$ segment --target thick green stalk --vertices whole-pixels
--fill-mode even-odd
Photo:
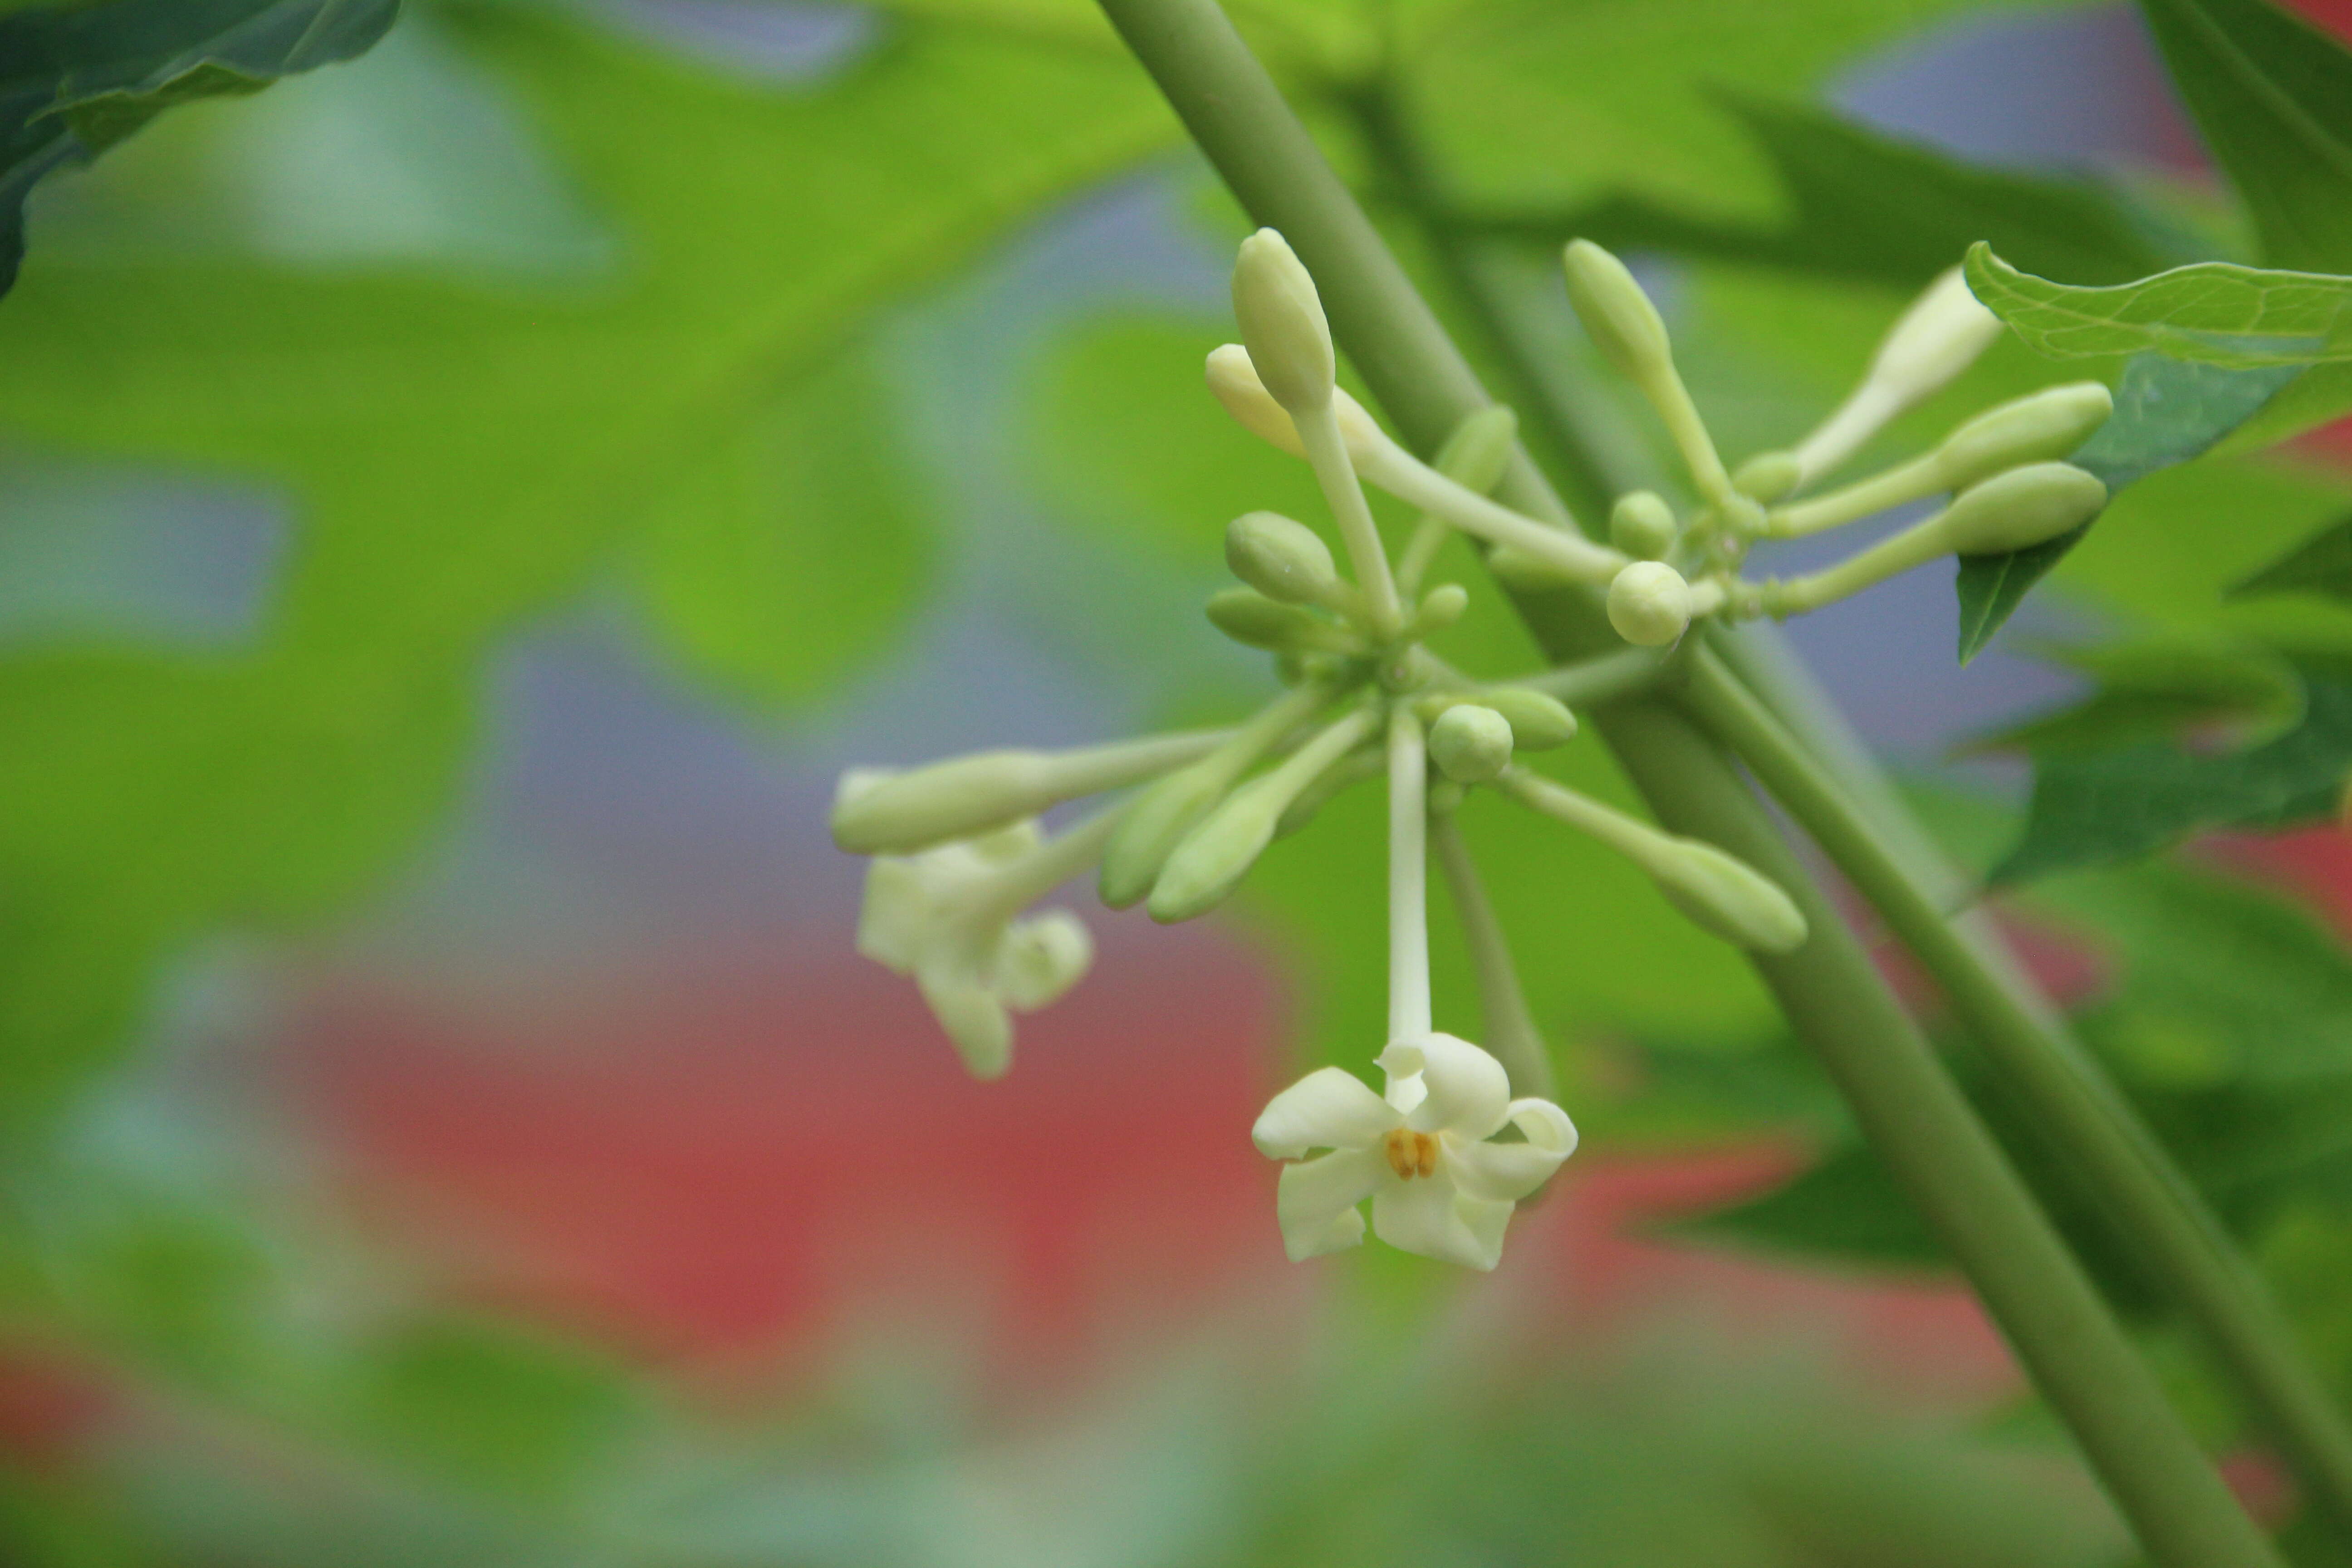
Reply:
[[[2132,1246],[2170,1289],[2249,1394],[2284,1455],[2336,1522],[2352,1525],[2352,1431],[2305,1368],[2290,1330],[2203,1201],[2108,1081],[2015,972],[1944,915],[1931,887],[1921,884],[1832,775],[1713,653],[1702,652],[1693,664],[1683,700],[1691,711],[1727,743],[1871,903],[1943,988],[1954,1012],[2064,1152]]]
[[[1863,951],[1715,744],[1671,706],[1637,699],[1595,715],[1606,736],[1662,823],[1718,845],[1783,883],[1812,924],[1813,938],[1790,955],[1755,957],[1760,975],[1853,1104],[1858,1122],[1964,1269],[2156,1562],[2170,1568],[2273,1565],[2279,1561],[2198,1450],[2082,1270]],[[1410,444],[1433,454],[1458,422],[1488,402],[1477,380],[1214,0],[1103,0],[1105,10],[1246,210],[1284,233],[1315,277],[1338,339]],[[1609,645],[1608,628],[1591,593],[1565,591],[1519,597],[1520,610],[1552,658],[1564,661]],[[1503,495],[1524,510],[1565,518],[1543,478],[1520,456],[1503,482]]]

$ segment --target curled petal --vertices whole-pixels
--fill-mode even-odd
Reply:
[[[1313,1148],[1367,1150],[1399,1122],[1398,1113],[1363,1083],[1340,1068],[1326,1066],[1276,1095],[1257,1120],[1251,1135],[1260,1152],[1272,1158],[1296,1160]]]
[[[1093,940],[1086,926],[1071,911],[1056,910],[1009,925],[998,951],[994,973],[1004,1000],[1013,1008],[1030,1012],[1052,1004],[1076,984],[1090,967],[1094,953]]]
[[[997,995],[961,965],[936,965],[925,967],[917,976],[923,996],[973,1076],[986,1080],[1000,1078],[1009,1069],[1013,1043],[1013,1029],[1009,1012]]]
[[[1277,1217],[1288,1258],[1294,1262],[1360,1244],[1366,1227],[1359,1205],[1378,1186],[1382,1172],[1380,1156],[1373,1151],[1344,1149],[1307,1161],[1286,1164],[1282,1170],[1277,1189]]]
[[[856,938],[858,953],[902,975],[913,973],[934,926],[935,908],[929,879],[910,858],[877,857],[870,863],[866,879]]]
[[[1409,1124],[1418,1131],[1451,1131],[1472,1140],[1486,1138],[1505,1125],[1509,1101],[1508,1075],[1498,1061],[1482,1048],[1448,1034],[1433,1033],[1391,1043],[1377,1060],[1396,1079],[1419,1075],[1426,1092],[1409,1112]],[[1391,1088],[1392,1103],[1400,1084]]]
[[[1373,1230],[1382,1240],[1401,1249],[1481,1270],[1491,1270],[1499,1259],[1500,1228],[1490,1225],[1491,1239],[1471,1226],[1460,1211],[1454,1185],[1443,1169],[1429,1178],[1382,1182],[1373,1195]],[[1492,1218],[1482,1209],[1475,1210],[1483,1222]]]

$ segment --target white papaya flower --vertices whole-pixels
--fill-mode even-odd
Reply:
[[[1252,1136],[1262,1153],[1286,1162],[1278,1185],[1277,1215],[1287,1254],[1294,1261],[1358,1245],[1364,1236],[1363,1199],[1372,1199],[1372,1230],[1391,1246],[1485,1271],[1499,1262],[1505,1230],[1517,1202],[1536,1191],[1576,1148],[1578,1133],[1565,1112],[1546,1099],[1509,1099],[1507,1075],[1498,1060],[1478,1047],[1448,1034],[1432,1033],[1393,1041],[1377,1060],[1388,1077],[1385,1099],[1338,1067],[1320,1068],[1276,1096],[1257,1121]],[[1525,1142],[1492,1142],[1507,1127],[1517,1127]]]

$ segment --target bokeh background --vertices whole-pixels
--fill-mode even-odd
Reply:
[[[0,1229],[0,1556],[34,1564],[597,1564],[1093,1568],[1196,1563],[2119,1564],[2124,1536],[1967,1296],[1902,1223],[1830,1235],[1753,1206],[1848,1134],[1747,974],[1599,852],[1493,814],[1471,814],[1587,1143],[1484,1279],[1385,1253],[1286,1265],[1249,1121],[1304,1063],[1369,1056],[1380,1017],[1377,805],[1353,799],[1281,849],[1229,912],[1173,931],[1088,907],[1102,959],[1072,997],[1024,1022],[1009,1080],[967,1081],[911,989],[852,952],[860,872],[823,827],[837,771],[996,743],[1070,743],[1242,709],[1267,674],[1199,622],[1224,518],[1254,505],[1312,514],[1302,476],[1225,426],[1197,384],[1241,222],[1084,6],[1053,0],[918,0],[898,10],[746,0],[416,0],[373,54],[244,100],[189,107],[37,196],[27,275],[0,321],[0,964],[7,1178]],[[2136,14],[2128,7],[1509,0],[1473,11],[1413,65],[1433,141],[1465,190],[1496,208],[1634,194],[1715,219],[1769,220],[1787,200],[1714,89],[1732,82],[1995,169],[2095,180],[2227,248],[2232,219]],[[1948,569],[1928,570],[1791,628],[1822,680],[1968,855],[1996,849],[2022,775],[1964,742],[2077,689],[2049,638],[2225,626],[2210,586],[2344,509],[2352,445],[2322,432],[2283,458],[2226,461],[2149,480],[1989,654],[1958,669]],[[2138,1090],[2203,1115],[2263,1028],[2352,1039],[2352,849],[2324,830],[2078,883],[2008,918]],[[1905,295],[1886,281],[1651,252],[1636,258],[1683,337],[1701,401],[1741,451],[1790,438],[1832,404]],[[2334,1376],[2352,1368],[2352,1187],[2330,1133],[2235,1209]],[[1499,247],[1562,379],[1629,481],[1659,461],[1640,415],[1598,382],[1540,258]],[[1310,82],[1361,67],[1375,8],[1333,3],[1241,12],[1280,70]],[[2147,1340],[2258,1511],[2285,1521],[2297,1500],[2168,1324]],[[2048,374],[2010,343],[1911,431]],[[1486,595],[1462,656],[1503,674],[1532,656]],[[1465,968],[1441,920],[1440,1024],[1475,1033]],[[1580,782],[1622,794],[1591,741],[1566,763]]]

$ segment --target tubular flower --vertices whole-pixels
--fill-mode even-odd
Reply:
[[[1514,1205],[1539,1187],[1575,1149],[1578,1133],[1565,1112],[1546,1099],[1509,1099],[1507,1075],[1500,1063],[1482,1048],[1448,1034],[1430,1033],[1392,1042],[1377,1060],[1388,1078],[1385,1098],[1338,1067],[1320,1068],[1276,1096],[1255,1123],[1253,1141],[1266,1156],[1286,1162],[1278,1184],[1277,1215],[1286,1251],[1294,1261],[1358,1245],[1365,1233],[1360,1204],[1370,1197],[1374,1233],[1398,1248],[1487,1271],[1496,1265]],[[1507,1126],[1517,1127],[1525,1142],[1491,1142]]]
[[[1010,1012],[1037,1010],[1056,1000],[1083,976],[1092,963],[1093,939],[1070,911],[1055,910],[1025,919],[1014,918],[1024,900],[1008,898],[1008,879],[1040,854],[1045,843],[1034,820],[908,856],[877,856],[868,869],[857,935],[858,952],[913,980],[973,1075],[985,1079],[999,1077],[1009,1068],[1013,1036]]]

